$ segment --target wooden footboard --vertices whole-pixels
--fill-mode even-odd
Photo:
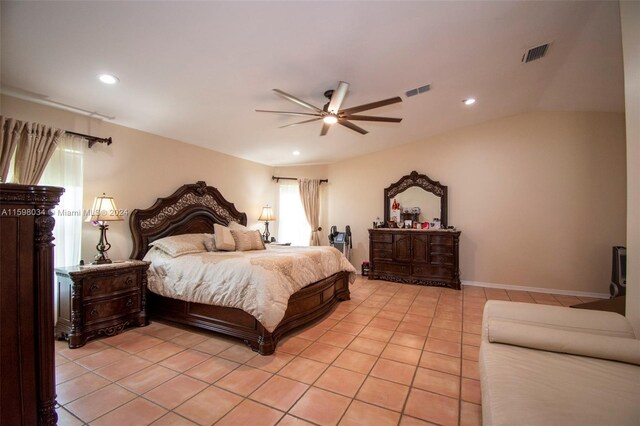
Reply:
[[[152,318],[194,326],[231,336],[240,338],[255,351],[262,355],[269,355],[274,352],[277,342],[283,334],[317,319],[327,313],[337,302],[350,299],[348,272],[340,272],[310,285],[293,294],[290,299],[284,318],[275,330],[270,334],[253,316],[239,309],[194,303],[171,299],[149,292],[147,305],[149,310],[148,314]]]

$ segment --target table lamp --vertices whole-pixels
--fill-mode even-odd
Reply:
[[[262,212],[258,220],[265,222],[265,230],[263,234],[263,238],[264,242],[268,243],[270,235],[268,226],[270,221],[274,221],[276,220],[271,207],[267,205],[267,206],[263,207]]]
[[[96,247],[98,253],[95,257],[93,264],[108,264],[112,262],[108,257],[107,252],[111,247],[107,240],[106,233],[108,226],[106,222],[111,221],[122,221],[123,219],[120,213],[117,209],[113,197],[107,197],[103,192],[103,195],[95,198],[90,214],[86,219],[85,222],[91,222],[100,227],[100,239]]]

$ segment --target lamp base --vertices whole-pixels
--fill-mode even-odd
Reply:
[[[269,223],[268,221],[265,221],[265,230],[263,234],[262,233],[263,241],[263,242],[268,243],[270,242]]]
[[[91,263],[95,265],[104,264],[109,264],[113,262],[108,258],[107,252],[111,246],[108,242],[106,236],[106,230],[108,229],[108,225],[103,222],[99,222],[100,232],[100,239],[98,244],[96,247],[98,254],[95,255],[94,262]]]

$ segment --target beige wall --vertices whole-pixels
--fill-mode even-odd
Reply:
[[[621,1],[621,10],[622,32],[624,62],[627,146],[627,274],[626,314],[632,323],[637,336],[640,338],[640,118],[640,2]]]
[[[353,263],[358,269],[362,260],[368,259],[368,229],[377,216],[383,217],[383,189],[414,169],[449,187],[449,223],[462,230],[460,256],[462,280],[608,294],[611,263],[611,245],[625,245],[626,211],[625,139],[624,115],[612,113],[530,113],[505,118],[458,130],[420,142],[364,156],[329,166],[330,193],[329,222],[340,226],[351,225],[354,235]]]
[[[4,96],[1,105],[2,114],[16,119],[37,121],[68,130],[112,137],[114,142],[110,147],[98,143],[94,148],[85,150],[84,161],[84,209],[90,209],[94,197],[104,192],[114,197],[119,209],[145,208],[151,206],[156,198],[170,195],[182,184],[204,180],[210,185],[217,187],[228,200],[234,203],[239,210],[247,213],[249,226],[262,229],[262,224],[257,222],[263,204],[275,202],[271,177],[273,168],[159,136],[112,124],[89,119],[84,116]],[[112,247],[109,254],[112,259],[127,259],[132,249],[128,218],[123,222],[112,222],[109,226],[108,237]],[[83,224],[82,258],[86,261],[91,261],[96,252],[95,247],[99,237],[98,229],[89,224]]]
[[[514,116],[454,131],[425,141],[331,165],[273,168],[161,137],[9,97],[2,97],[2,114],[20,119],[39,121],[69,130],[114,137],[111,147],[100,145],[85,151],[85,208],[90,208],[94,196],[103,192],[115,197],[119,208],[130,209],[150,206],[157,197],[169,195],[181,184],[203,180],[216,187],[242,211],[247,212],[250,226],[261,229],[263,225],[257,222],[261,207],[268,203],[277,207],[277,186],[271,179],[272,175],[329,179],[329,184],[322,184],[321,241],[327,243],[326,235],[331,225],[351,225],[354,235],[353,263],[358,267],[368,256],[368,229],[375,218],[383,215],[383,188],[415,169],[449,186],[449,222],[462,230],[461,249],[462,280],[603,293],[608,291],[611,245],[625,245],[625,172],[624,117],[620,114],[592,113],[536,113]],[[111,258],[126,258],[132,249],[127,221],[110,224]],[[98,230],[87,224],[83,228],[83,260],[91,260],[98,237]]]

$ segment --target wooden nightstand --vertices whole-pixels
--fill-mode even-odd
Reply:
[[[56,336],[60,339],[68,339],[70,349],[83,346],[89,338],[102,334],[109,336],[117,334],[130,325],[145,326],[149,324],[146,315],[146,300],[147,272],[150,262],[130,260],[122,262],[103,265],[91,265],[60,268],[56,268],[56,281],[58,288],[58,320],[56,326]]]

